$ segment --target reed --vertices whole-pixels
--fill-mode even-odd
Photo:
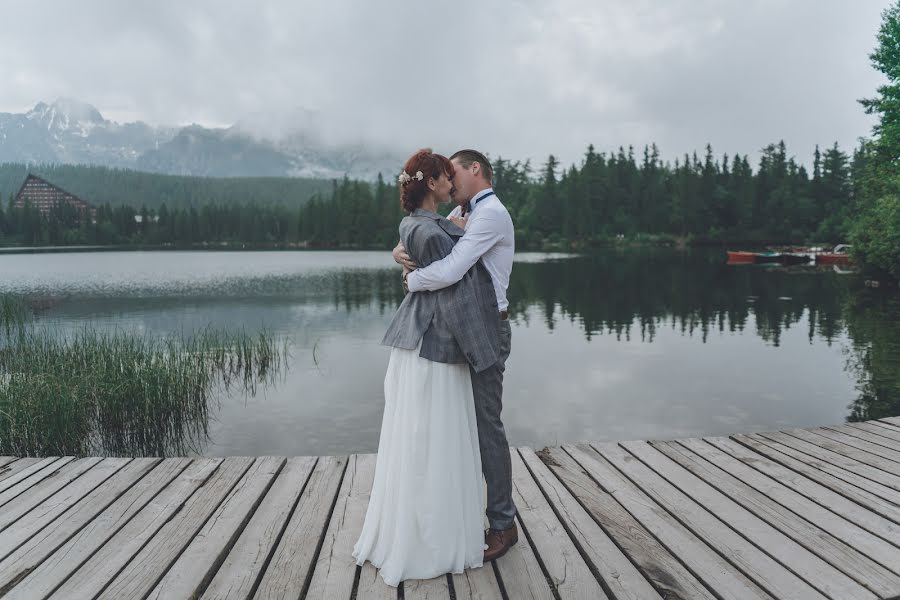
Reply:
[[[34,321],[20,303],[4,298],[0,302],[0,454],[22,456],[75,455],[126,456],[172,456],[198,452],[203,442],[207,440],[210,411],[217,407],[223,393],[236,389],[246,394],[255,394],[258,385],[270,385],[286,367],[289,350],[286,342],[278,343],[268,331],[253,335],[207,329],[190,336],[139,336],[124,331],[102,332],[88,326],[66,336]]]

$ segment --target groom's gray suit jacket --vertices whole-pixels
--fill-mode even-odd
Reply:
[[[407,294],[390,324],[382,341],[383,345],[412,350],[417,349],[420,339],[423,343],[419,354],[422,358],[443,363],[469,363],[476,373],[496,364],[500,350],[499,315],[496,296],[490,275],[479,260],[458,283],[438,291],[424,291]],[[400,237],[408,253],[420,267],[424,267],[449,255],[456,241],[466,232],[448,220],[435,213],[421,209],[417,209],[401,221],[399,228]]]

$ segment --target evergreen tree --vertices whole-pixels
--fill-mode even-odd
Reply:
[[[867,270],[889,275],[900,281],[900,2],[894,2],[882,15],[882,21],[877,37],[877,45],[870,57],[873,67],[886,77],[887,83],[878,88],[876,98],[861,101],[867,113],[878,115],[878,122],[874,129],[874,139],[866,143],[853,161],[864,169],[857,177],[853,188],[857,193],[854,199],[856,205],[855,220],[849,226],[853,252]]]

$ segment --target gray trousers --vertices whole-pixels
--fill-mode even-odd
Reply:
[[[487,505],[486,512],[491,529],[501,530],[510,528],[514,523],[516,509],[512,497],[511,464],[510,451],[501,417],[503,382],[506,361],[510,353],[511,341],[511,325],[507,320],[500,323],[500,356],[495,365],[476,374],[470,367],[472,380],[483,474],[487,485]]]

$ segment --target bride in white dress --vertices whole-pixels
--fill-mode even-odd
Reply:
[[[377,568],[386,584],[396,587],[404,579],[426,579],[482,566],[484,546],[484,490],[471,378],[468,363],[435,362],[419,356],[423,342],[420,338],[415,349],[392,348],[384,384],[385,405],[373,486],[363,528],[352,554],[360,566],[368,560]],[[410,158],[400,179],[402,204],[411,215],[408,219],[421,219],[434,230],[435,222],[448,231],[454,227],[436,214],[437,203],[447,201],[452,187],[453,166],[445,157],[423,150]],[[421,257],[413,255],[416,241],[403,240],[408,250],[422,267]],[[436,230],[443,236],[449,253],[454,240],[441,230]],[[408,310],[404,301],[394,321],[402,321],[401,311]],[[439,304],[445,296],[434,296]]]

